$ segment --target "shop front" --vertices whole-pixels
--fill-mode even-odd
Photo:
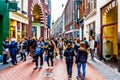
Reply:
[[[102,25],[101,30],[101,43],[102,47],[101,45],[102,56],[105,61],[118,61],[118,7],[117,0],[114,0],[110,2],[103,7],[101,9],[101,27]]]
[[[10,12],[10,36],[9,34],[10,38],[15,38],[17,42],[18,41],[19,43],[20,39],[20,38],[27,37],[29,36],[26,35],[27,31],[28,18],[23,15],[23,14],[15,12]]]

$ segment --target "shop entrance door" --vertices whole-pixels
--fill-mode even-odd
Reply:
[[[103,46],[103,58],[106,60],[117,60],[118,58],[118,43],[117,45],[118,41],[118,30],[117,32],[118,28],[117,24],[112,24],[114,25],[104,26],[103,31],[103,44],[102,42]]]

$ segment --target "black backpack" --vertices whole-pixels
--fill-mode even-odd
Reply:
[[[86,49],[87,47],[88,49],[89,45],[87,41],[84,41]]]

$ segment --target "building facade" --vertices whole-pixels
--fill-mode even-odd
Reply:
[[[96,9],[96,4],[97,6],[96,0],[85,0],[84,4],[85,2],[85,13],[84,26],[84,30],[83,28],[84,32],[84,37],[88,38],[86,39],[89,40],[89,37],[92,36],[97,36],[95,35],[96,33],[95,34],[96,26],[96,12],[97,14]]]
[[[49,15],[48,6],[48,2],[50,1],[46,0],[29,0],[28,3],[28,15],[29,19],[28,30],[27,35],[31,37],[36,37],[37,38],[42,37],[47,38],[48,36],[48,13]],[[36,26],[32,24],[35,23],[39,24],[41,25],[34,27]],[[38,32],[40,36],[35,36],[35,34],[37,34]],[[34,33],[32,33],[32,30],[34,30]]]
[[[12,38],[14,37],[16,40],[17,41],[19,42],[21,40],[19,39],[27,36],[26,32],[27,33],[28,20],[27,13],[28,10],[27,9],[28,4],[27,6],[28,0],[17,0],[18,1],[17,5],[18,4],[17,8],[18,6],[18,10],[15,12],[11,12],[9,13],[10,17],[10,32],[9,37]],[[12,0],[15,1],[16,1],[16,0]]]
[[[79,37],[79,25],[77,23],[76,16],[77,18],[76,11],[77,11],[76,8],[76,0],[68,0],[68,1],[65,7],[64,11],[65,15],[64,19],[65,29],[65,36],[69,36],[73,38],[74,37]]]
[[[105,60],[108,60],[114,63],[117,62],[118,62],[118,70],[120,73],[120,56],[119,58],[120,51],[119,44],[120,46],[119,38],[120,40],[119,27],[120,29],[119,25],[120,21],[119,23],[119,7],[120,5],[117,3],[120,3],[119,0],[107,0],[100,2],[102,1],[98,0],[99,5],[98,3],[97,7],[98,5],[97,12],[98,12],[97,15],[97,24],[99,29],[100,27],[100,30],[97,29],[96,31],[97,33],[98,42],[100,42],[100,46],[98,50],[101,51],[99,55],[99,57]]]

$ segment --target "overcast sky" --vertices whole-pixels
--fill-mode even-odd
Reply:
[[[51,19],[52,23],[54,21],[55,22],[61,15],[64,8],[63,6],[62,8],[62,4],[64,4],[65,7],[67,0],[51,0],[51,8],[52,20]]]

